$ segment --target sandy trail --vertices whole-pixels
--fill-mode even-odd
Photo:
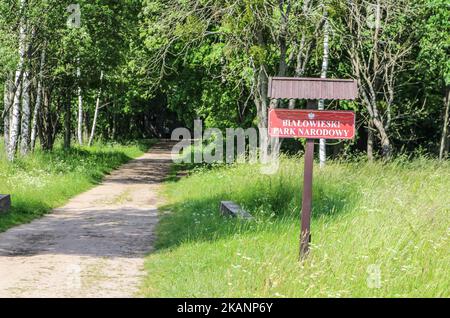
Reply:
[[[171,163],[171,142],[160,142],[144,155],[126,164],[106,177],[102,184],[72,199],[64,207],[56,209],[50,214],[29,224],[22,225],[0,234],[0,297],[133,297],[137,291],[143,274],[144,256],[151,252],[154,239],[154,228],[158,221],[157,207],[158,199],[156,190],[167,174]]]

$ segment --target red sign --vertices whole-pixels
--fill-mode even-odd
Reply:
[[[328,139],[353,139],[355,136],[355,113],[351,111],[331,111],[307,110],[271,109],[269,113],[269,133],[270,137],[289,138]]]

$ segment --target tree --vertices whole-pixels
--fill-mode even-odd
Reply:
[[[420,41],[420,51],[418,57],[419,62],[417,68],[421,75],[427,92],[433,94],[436,90],[442,99],[442,122],[439,146],[439,158],[442,160],[448,156],[450,143],[449,113],[450,103],[450,60],[448,56],[450,45],[450,13],[447,0],[428,0],[423,15],[423,35]]]
[[[439,155],[442,160],[448,157],[449,139],[449,21],[447,0],[326,0],[231,0],[79,0],[75,6],[69,0],[2,0],[0,4],[0,74],[2,119],[0,126],[9,159],[14,159],[18,151],[23,155],[35,147],[38,139],[43,150],[51,150],[56,139],[64,137],[65,148],[70,147],[72,138],[87,145],[92,144],[96,138],[120,139],[168,137],[172,128],[182,125],[192,128],[193,119],[201,118],[205,127],[217,127],[224,130],[229,127],[260,128],[261,153],[263,157],[277,156],[282,145],[279,138],[269,138],[267,131],[268,110],[275,107],[302,108],[306,103],[293,100],[270,100],[267,95],[268,76],[323,77],[355,77],[359,83],[360,100],[351,103],[341,102],[340,108],[357,110],[362,126],[356,143],[348,144],[347,151],[367,149],[369,159],[378,151],[387,159],[396,151],[414,151],[419,148]],[[326,156],[325,143],[321,141],[320,158],[323,165]],[[284,147],[299,151],[300,144],[286,143]],[[338,104],[331,100],[326,107],[333,108]],[[319,101],[319,108],[325,108],[324,101]]]
[[[19,136],[20,112],[20,97],[22,93],[22,84],[24,72],[24,67],[26,51],[26,22],[25,18],[26,16],[25,12],[27,9],[27,0],[20,0],[20,15],[18,43],[19,62],[15,74],[15,90],[13,99],[12,104],[11,122],[9,140],[7,152],[8,158],[11,161],[13,161],[16,153]]]
[[[150,63],[145,66],[153,77],[153,81],[162,85],[189,63],[190,57],[194,58],[205,76],[209,76],[211,81],[220,80],[223,93],[229,87],[239,87],[241,95],[229,94],[235,97],[239,109],[246,109],[249,99],[253,100],[255,117],[253,121],[260,130],[260,146],[263,157],[268,157],[271,152],[277,154],[280,146],[278,138],[270,139],[267,133],[268,107],[278,107],[281,102],[274,100],[270,101],[267,95],[269,73],[280,76],[305,72],[311,49],[314,43],[310,38],[315,28],[310,26],[317,23],[317,15],[313,14],[314,1],[257,1],[253,0],[239,1],[192,1],[146,1],[143,31],[145,38],[147,56]],[[198,81],[193,84],[183,82],[183,86],[198,86]],[[198,92],[203,90],[201,86],[194,89]],[[201,63],[197,62],[200,56],[204,59]],[[295,103],[290,102],[291,107],[295,107]],[[199,104],[193,100],[193,105]],[[303,34],[299,39],[298,34]]]
[[[45,43],[42,49],[40,62],[39,67],[39,75],[37,81],[36,101],[34,107],[32,119],[31,138],[30,137],[31,148],[34,152],[37,135],[37,123],[40,112],[42,100],[42,91],[43,73],[45,66],[46,51],[45,50]]]
[[[357,0],[349,0],[341,3],[345,8],[342,16],[345,23],[346,44],[352,65],[354,75],[358,82],[362,102],[366,108],[369,117],[368,122],[369,137],[367,151],[369,159],[373,159],[373,130],[376,130],[380,143],[383,157],[388,158],[392,155],[392,147],[389,130],[392,123],[395,97],[398,92],[397,82],[399,74],[405,70],[407,60],[412,48],[411,37],[413,33],[408,26],[409,19],[413,19],[415,15],[414,5],[410,1],[378,0],[370,2]]]
[[[95,131],[97,123],[98,115],[100,107],[100,101],[102,93],[102,87],[100,86],[97,97],[95,110],[94,117],[93,121],[92,126],[91,132],[88,145],[91,146],[93,142],[95,134]],[[102,83],[104,74],[102,70],[101,72],[100,79],[100,83]]]
[[[323,56],[322,67],[321,78],[326,78],[327,76],[329,60],[329,35],[330,29],[328,18],[328,10],[325,4],[323,6],[323,16],[324,20],[323,27]],[[324,167],[326,162],[326,139],[320,139],[319,153],[320,165],[322,167]],[[325,108],[325,100],[319,100],[318,109],[323,111]]]

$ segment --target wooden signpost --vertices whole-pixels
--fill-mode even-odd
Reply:
[[[270,136],[282,138],[332,139],[353,139],[355,135],[355,113],[351,111],[331,111],[301,110],[272,109],[269,112],[269,118]]]
[[[355,113],[348,111],[317,111],[317,100],[321,99],[342,100],[352,100],[357,98],[357,85],[355,80],[304,78],[273,77],[269,79],[269,90],[268,94],[270,98],[303,99],[308,100],[306,110],[271,109],[269,113],[269,133],[270,137],[287,138],[306,138],[306,145],[304,171],[304,181],[302,203],[300,246],[300,256],[303,260],[308,253],[311,239],[310,227],[312,203],[313,164],[314,158],[314,139],[353,139],[355,135]]]

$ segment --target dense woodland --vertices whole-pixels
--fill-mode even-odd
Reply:
[[[269,100],[267,92],[268,76],[356,78],[359,85],[359,99],[353,102],[319,101],[320,109],[349,109],[357,112],[358,136],[353,143],[329,143],[329,155],[366,153],[369,159],[381,157],[388,158],[399,153],[426,154],[443,159],[448,158],[449,146],[450,61],[449,56],[450,32],[450,3],[445,0],[183,0],[0,0],[0,84],[3,97],[0,101],[1,127],[8,159],[29,154],[37,146],[50,151],[57,140],[62,139],[67,149],[73,144],[87,145],[96,140],[125,140],[156,137],[169,137],[173,128],[183,126],[191,128],[195,119],[202,119],[206,127],[254,127],[265,128],[267,124],[267,111],[269,107],[304,108],[304,104],[294,100]],[[262,148],[273,148],[273,141],[261,135]]]

